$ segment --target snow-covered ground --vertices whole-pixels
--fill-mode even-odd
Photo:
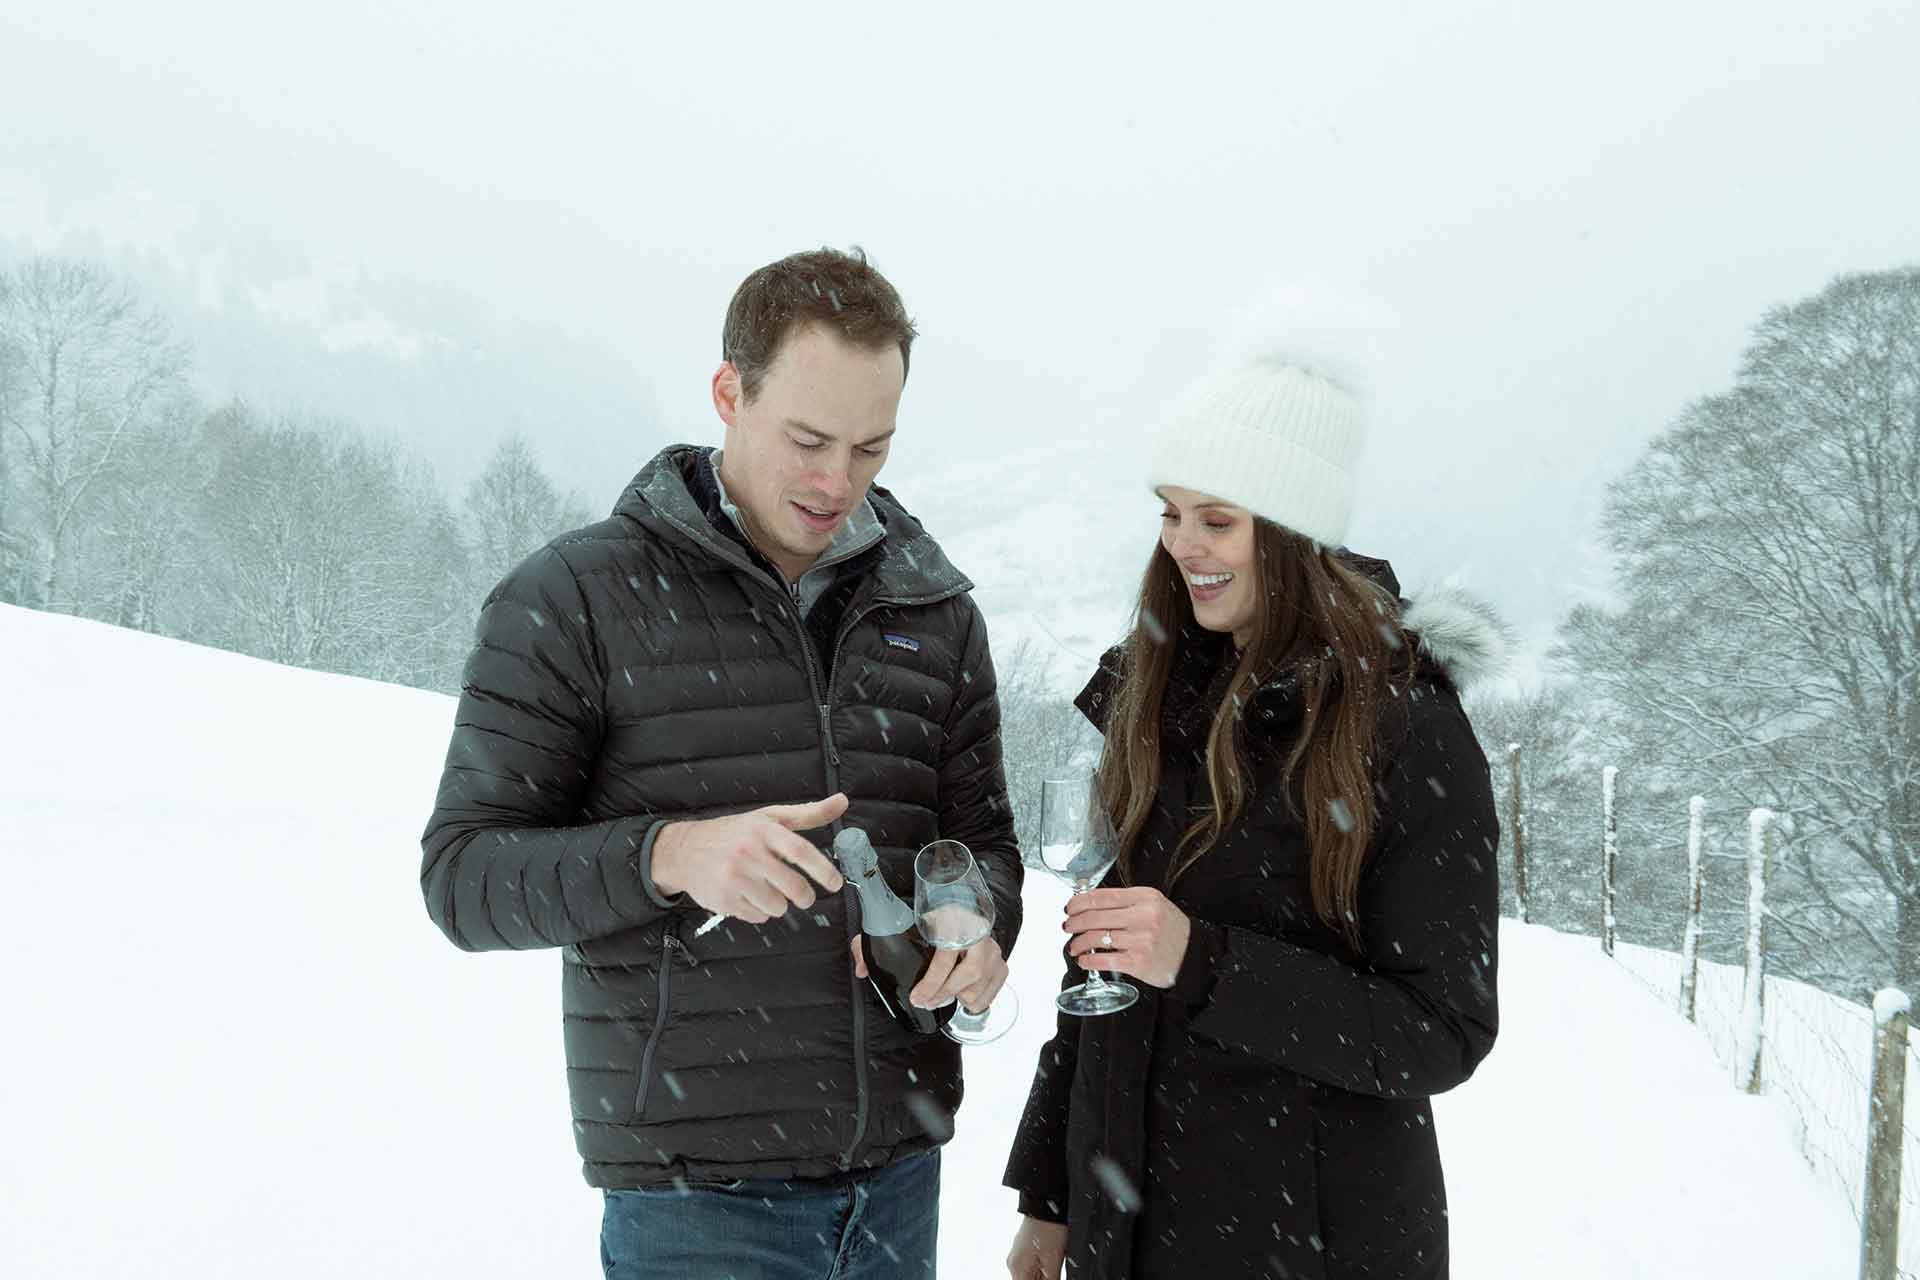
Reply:
[[[0,861],[10,909],[1,935],[0,1274],[16,1278],[597,1275],[598,1198],[578,1179],[562,1075],[557,956],[459,954],[428,923],[418,896],[418,834],[430,806],[453,704],[444,697],[315,673],[1,606]],[[1437,1105],[1453,1205],[1456,1275],[1468,1279],[1852,1277],[1859,1247],[1845,1202],[1809,1171],[1774,1100],[1738,1096],[1705,1041],[1584,940],[1510,924],[1503,933],[1503,1039],[1476,1079]],[[1049,1015],[1062,888],[1035,877],[1028,892],[1030,932],[1013,966],[1025,1012],[1008,1041],[969,1051],[969,1097],[944,1166],[943,1275],[998,1275],[1014,1209],[997,1176]]]
[[[1868,1139],[1869,1080],[1874,1064],[1874,1011],[1798,981],[1769,976],[1767,983],[1761,1072],[1769,1100],[1777,1106],[1819,1179],[1858,1221]],[[1738,1079],[1744,974],[1740,966],[1702,962],[1695,991],[1699,1032],[1711,1045],[1727,1079]],[[1914,1223],[1914,1208],[1920,1202],[1920,1059],[1910,1044],[1905,1087],[1908,1101],[1902,1171],[1903,1215],[1910,1224],[1898,1257],[1903,1275],[1920,1275],[1920,1223]],[[1620,962],[1657,999],[1677,1008],[1682,961],[1676,953],[1623,944],[1619,948]]]

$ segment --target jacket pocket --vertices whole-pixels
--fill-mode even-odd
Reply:
[[[660,1042],[671,1017],[671,1006],[673,967],[676,956],[684,953],[685,946],[670,922],[662,937],[657,973],[657,994],[654,1020],[646,1036],[637,1072],[632,1119],[637,1122],[646,1119],[649,1097],[655,1091],[654,1080],[660,1073],[655,1063]]]

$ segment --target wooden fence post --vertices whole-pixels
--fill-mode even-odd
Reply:
[[[1511,833],[1514,853],[1516,901],[1519,922],[1530,923],[1527,853],[1528,843],[1527,818],[1522,779],[1522,748],[1518,742],[1508,746],[1508,759],[1510,774],[1509,828]]]
[[[1746,936],[1746,958],[1738,1057],[1739,1084],[1749,1095],[1762,1092],[1762,1053],[1765,1013],[1765,891],[1772,853],[1775,815],[1771,809],[1755,808],[1749,815],[1748,869],[1748,914]]]
[[[1704,872],[1702,854],[1704,798],[1696,795],[1690,798],[1687,850],[1688,862],[1688,908],[1683,939],[1680,996],[1680,1011],[1691,1022],[1697,1021],[1696,1011]]]
[[[1897,1266],[1907,1052],[1910,1003],[1908,996],[1895,988],[1882,989],[1874,1000],[1875,1048],[1870,1100],[1867,1163],[1862,1201],[1862,1227],[1861,1280],[1896,1280]]]
[[[1603,768],[1602,927],[1602,946],[1604,954],[1610,957],[1615,953],[1615,881],[1617,862],[1617,833],[1615,803],[1617,768],[1610,765]]]

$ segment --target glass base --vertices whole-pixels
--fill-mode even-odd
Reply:
[[[1088,981],[1060,993],[1055,1003],[1061,1011],[1073,1016],[1097,1016],[1120,1011],[1134,1004],[1138,998],[1138,990],[1124,980],[1106,979],[1098,983]]]
[[[956,1009],[952,1017],[941,1029],[946,1037],[962,1045],[977,1045],[989,1043],[1002,1038],[1018,1020],[1019,1002],[1017,996],[1010,987],[1003,987],[989,1007],[977,1014],[969,1012],[964,1006]]]

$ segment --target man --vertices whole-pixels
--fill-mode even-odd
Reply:
[[[640,471],[607,520],[558,538],[510,573],[485,601],[434,814],[423,839],[422,887],[432,919],[463,949],[562,947],[565,1039],[575,1136],[588,1183],[606,1190],[601,1252],[608,1276],[884,1277],[933,1274],[940,1146],[962,1093],[957,1045],[907,1030],[868,991],[858,945],[857,899],[820,847],[845,823],[869,833],[894,890],[910,899],[913,852],[937,837],[970,845],[997,900],[995,934],[963,953],[940,953],[913,994],[915,1004],[985,1007],[999,990],[1020,920],[1020,866],[1002,770],[994,673],[971,587],[916,520],[873,481],[887,457],[915,331],[894,288],[860,256],[824,250],[795,255],[751,273],[729,305],[711,397],[725,428],[723,449],[671,446]]]

